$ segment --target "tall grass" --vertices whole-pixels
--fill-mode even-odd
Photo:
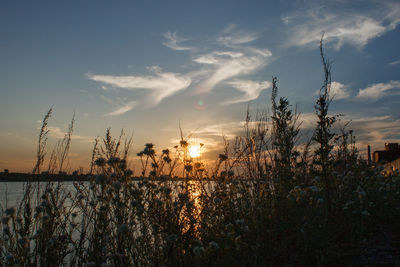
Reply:
[[[225,146],[212,170],[207,170],[203,163],[190,158],[187,141],[181,133],[181,142],[173,148],[157,152],[155,146],[149,142],[137,155],[141,161],[140,181],[132,179],[133,172],[128,167],[127,161],[132,139],[125,137],[123,132],[115,139],[107,128],[105,138],[95,140],[90,169],[91,179],[89,183],[74,182],[72,190],[67,190],[62,183],[47,183],[44,188],[27,183],[24,197],[18,207],[6,207],[2,212],[0,262],[2,266],[56,266],[60,265],[79,266],[244,266],[351,265],[355,266],[399,264],[400,185],[399,173],[383,175],[380,168],[368,165],[357,153],[353,133],[344,126],[338,134],[332,130],[337,118],[329,113],[331,77],[330,65],[324,54],[321,40],[321,55],[324,74],[324,82],[315,106],[318,120],[313,137],[304,144],[298,144],[300,118],[285,97],[278,98],[277,78],[272,79],[272,115],[262,112],[253,116],[247,112],[244,134]],[[44,160],[48,120],[51,114],[51,108],[44,118],[39,137],[37,160],[33,173],[39,173]],[[58,159],[51,170],[62,170],[68,153],[74,119],[60,149],[53,157]]]

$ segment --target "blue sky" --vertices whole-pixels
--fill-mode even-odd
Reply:
[[[384,142],[399,141],[400,119],[400,49],[400,3],[395,1],[136,1],[2,1],[0,11],[0,137],[0,167],[26,171],[33,166],[39,123],[48,109],[54,105],[54,114],[50,121],[51,144],[62,138],[74,111],[77,117],[70,157],[71,170],[80,165],[87,169],[93,138],[102,136],[108,126],[117,135],[122,128],[133,135],[133,155],[140,150],[146,142],[152,142],[160,149],[175,145],[179,137],[179,121],[186,135],[191,134],[193,143],[203,143],[208,156],[221,150],[223,134],[229,139],[241,131],[248,102],[252,111],[270,108],[271,76],[278,76],[279,94],[288,98],[301,114],[302,127],[306,133],[315,119],[313,107],[323,79],[318,44],[323,32],[326,53],[333,62],[332,73],[332,92],[335,99],[331,106],[332,114],[343,113],[342,124],[351,120],[350,128],[354,129],[360,151],[364,151],[367,144],[371,144],[374,150],[382,149]]]

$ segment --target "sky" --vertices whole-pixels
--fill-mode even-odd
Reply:
[[[178,144],[180,136],[179,126],[194,145],[203,143],[203,158],[210,158],[221,152],[224,135],[228,140],[241,133],[248,105],[252,113],[270,110],[271,80],[274,75],[278,78],[279,95],[287,98],[300,115],[302,133],[305,137],[316,121],[314,105],[324,79],[319,50],[319,42],[324,32],[324,48],[327,56],[332,62],[331,114],[343,114],[339,126],[351,121],[347,127],[354,130],[359,151],[363,153],[369,143],[373,150],[382,150],[385,142],[400,142],[400,1],[344,1],[283,0],[279,1],[234,0],[226,1],[100,1],[21,1],[17,0],[0,2],[0,170],[7,168],[11,171],[31,171],[34,166],[40,123],[47,111],[53,106],[53,114],[49,121],[48,155],[56,142],[63,137],[74,113],[75,123],[68,168],[73,170],[79,167],[88,168],[94,139],[98,136],[103,137],[107,127],[117,137],[121,129],[133,136],[132,159],[150,141],[158,151]]]

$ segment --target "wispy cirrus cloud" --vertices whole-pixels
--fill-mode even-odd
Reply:
[[[244,93],[245,94],[241,96],[224,102],[225,105],[247,102],[258,98],[260,94],[263,90],[268,88],[271,87],[271,83],[268,81],[264,81],[258,82],[260,81],[244,80],[235,80],[227,83],[239,91]]]
[[[236,30],[236,25],[232,24],[227,27],[216,39],[218,45],[222,48],[217,50],[195,56],[193,60],[194,62],[202,65],[209,70],[209,75],[197,86],[196,91],[199,94],[211,92],[218,84],[241,76],[250,74],[267,65],[271,60],[272,54],[270,50],[265,48],[258,48],[248,45],[259,38],[258,34],[254,33]]]
[[[253,49],[245,48],[240,51],[216,51],[208,54],[202,55],[194,59],[194,62],[206,65],[210,68],[211,75],[199,84],[197,88],[197,93],[206,93],[212,91],[216,86],[222,82],[235,77],[251,73],[259,69],[267,64],[269,59],[273,54],[267,49],[262,50],[260,49]]]
[[[400,81],[390,81],[386,83],[378,83],[372,84],[363,89],[359,89],[358,96],[357,94],[356,98],[364,100],[377,100],[388,95],[392,92],[393,92],[393,89],[400,89]]]
[[[258,34],[241,31],[237,31],[235,25],[231,25],[220,34],[211,46],[206,45],[199,50],[194,47],[183,46],[179,43],[188,40],[177,36],[176,33],[170,32],[164,33],[165,40],[164,45],[174,50],[191,50],[191,61],[196,63],[190,71],[182,74],[162,71],[159,67],[150,67],[151,75],[131,75],[127,76],[109,75],[87,74],[87,77],[91,80],[102,83],[102,88],[107,88],[107,92],[112,87],[135,91],[142,89],[152,91],[147,96],[146,102],[156,106],[164,99],[173,95],[192,86],[195,90],[197,94],[207,93],[211,91],[218,85],[224,82],[228,82],[233,88],[244,93],[243,96],[226,102],[225,104],[239,103],[249,101],[258,97],[261,91],[269,86],[267,83],[255,82],[238,78],[248,75],[267,65],[271,60],[272,54],[269,49],[250,46],[249,44],[258,38]],[[128,101],[125,99],[122,103],[118,103],[117,108],[112,111],[104,114],[108,116],[114,116],[121,115],[131,110],[137,106],[140,101]],[[204,52],[199,54],[200,50]]]
[[[328,8],[323,5],[317,5],[300,10],[290,16],[285,16],[282,20],[289,28],[290,35],[287,46],[307,46],[309,45],[316,46],[323,32],[325,42],[333,44],[336,49],[340,49],[345,44],[352,45],[362,49],[369,41],[382,35],[389,31],[394,30],[400,22],[400,4],[395,2],[387,2],[383,3],[370,1],[369,3],[372,7],[365,10],[353,10],[350,12],[346,12],[345,5],[333,8]]]
[[[387,64],[391,66],[392,66],[400,64],[400,60],[395,60],[397,61],[393,61],[389,63]]]
[[[105,114],[105,116],[116,116],[124,114],[129,111],[133,109],[138,103],[135,101],[131,101],[127,103],[122,104],[111,112]]]
[[[217,39],[217,42],[227,47],[234,47],[252,42],[258,39],[259,35],[256,33],[252,32],[236,31],[237,26],[234,24],[230,24]]]
[[[168,72],[164,72],[158,67],[154,67],[150,70],[155,74],[146,76],[124,76],[102,75],[89,74],[87,75],[89,79],[109,85],[124,89],[131,90],[146,89],[152,91],[148,98],[148,100],[151,104],[156,105],[160,103],[164,99],[176,93],[189,87],[191,83],[191,78],[177,73]]]
[[[166,39],[163,43],[163,44],[171,49],[179,51],[190,50],[194,49],[193,48],[193,47],[179,45],[179,43],[184,42],[190,40],[180,37],[177,36],[176,32],[171,32],[169,31],[164,34],[164,38]]]
[[[49,132],[49,136],[50,136],[56,139],[61,139],[65,137],[66,133],[61,128],[53,126],[48,126]],[[93,142],[94,138],[95,137],[87,136],[83,136],[75,134],[72,134],[71,138],[72,140],[76,140],[80,142],[85,143]]]

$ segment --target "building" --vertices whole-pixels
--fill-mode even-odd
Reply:
[[[374,163],[383,165],[384,169],[388,172],[392,172],[396,170],[400,170],[400,147],[398,143],[385,143],[385,150],[381,151],[375,151],[373,154],[373,161]]]
[[[393,161],[400,158],[400,147],[398,143],[385,143],[385,150],[381,151],[377,151],[373,152],[373,162],[376,163],[381,163],[381,164]]]

